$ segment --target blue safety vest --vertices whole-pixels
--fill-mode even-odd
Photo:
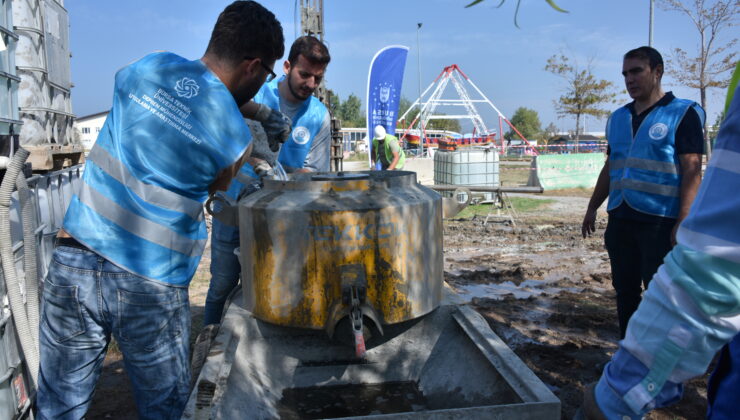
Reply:
[[[292,133],[282,146],[277,160],[286,168],[299,169],[304,167],[305,160],[310,150],[313,141],[319,132],[328,111],[316,97],[312,96],[305,101],[292,120]],[[260,90],[253,99],[256,102],[266,105],[275,110],[280,110],[280,100],[278,88],[278,83],[285,80],[285,75],[261,86]],[[242,189],[258,177],[250,164],[244,164],[238,175],[232,182],[227,192],[228,197],[236,199]]]
[[[619,109],[612,114],[607,125],[607,137],[610,148],[609,164],[610,188],[608,210],[616,209],[623,201],[636,210],[647,214],[673,218],[678,216],[680,201],[680,168],[678,156],[675,152],[675,135],[678,125],[689,108],[693,107],[697,112],[703,124],[705,114],[702,108],[694,102],[681,99],[674,99],[665,106],[658,106],[646,116],[633,138],[632,131],[632,119],[630,111],[626,106]]]
[[[81,243],[115,264],[135,274],[151,279],[177,285],[187,285],[195,272],[207,239],[207,232],[203,214],[203,203],[208,195],[208,189],[220,172],[234,163],[244,152],[251,141],[251,136],[234,99],[226,87],[200,60],[190,61],[171,53],[153,53],[116,73],[113,106],[88,158],[80,190],[72,199],[64,220],[64,229]]]

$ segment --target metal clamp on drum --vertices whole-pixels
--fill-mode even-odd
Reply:
[[[237,227],[239,226],[238,217],[238,205],[222,191],[217,191],[217,192],[209,196],[205,204],[205,208],[207,213],[222,223],[230,226]]]

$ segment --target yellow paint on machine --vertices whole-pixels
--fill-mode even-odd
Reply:
[[[413,304],[408,300],[409,280],[407,272],[412,244],[407,230],[413,223],[401,223],[401,213],[397,207],[362,212],[350,211],[320,212],[311,212],[307,234],[300,237],[287,231],[289,223],[270,227],[266,229],[255,229],[254,240],[262,245],[254,248],[253,281],[255,300],[253,311],[260,319],[280,325],[320,329],[325,327],[331,305],[342,299],[341,277],[343,266],[359,264],[364,267],[367,284],[367,303],[375,309],[384,323],[397,323],[420,315],[413,310]],[[281,259],[272,254],[277,247],[284,249],[299,247],[306,255],[301,272],[300,288],[280,277],[281,267],[275,265]],[[275,238],[279,241],[290,241],[299,243],[272,243]]]

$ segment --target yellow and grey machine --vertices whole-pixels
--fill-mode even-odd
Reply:
[[[297,174],[287,181],[265,180],[263,189],[240,200],[238,204],[238,222],[240,229],[240,256],[245,307],[260,319],[277,325],[325,330],[332,337],[337,323],[348,315],[357,334],[364,316],[372,320],[381,333],[383,325],[398,323],[425,315],[440,305],[443,278],[442,199],[438,193],[417,183],[415,173],[399,171],[378,172]]]

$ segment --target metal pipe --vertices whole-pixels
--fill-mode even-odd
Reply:
[[[654,10],[654,0],[650,0],[649,19],[649,41],[648,46],[652,47],[653,45],[653,32]]]
[[[417,59],[418,81],[418,85],[419,101],[421,101],[422,94],[421,89],[421,78],[420,55],[420,47],[419,36],[420,28],[422,27],[422,23],[417,23],[417,29],[416,33],[417,37]],[[424,153],[424,139],[422,135],[423,134],[420,129],[420,157],[423,157]]]
[[[461,188],[465,188],[471,191],[476,192],[510,193],[528,193],[539,194],[544,192],[543,187],[499,187],[483,186],[461,185],[424,185],[436,191],[453,191]]]

